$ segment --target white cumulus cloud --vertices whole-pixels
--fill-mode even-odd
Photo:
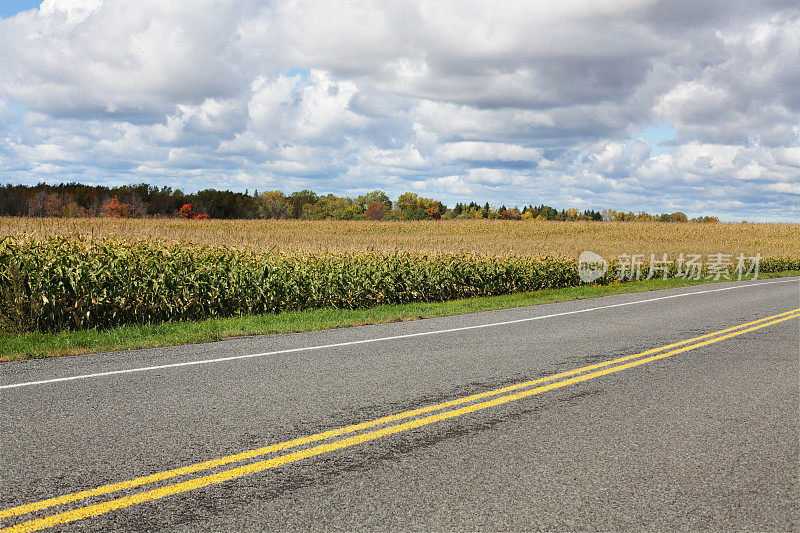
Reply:
[[[44,181],[141,182],[195,189],[208,187],[310,189],[352,195],[380,187],[397,196],[408,189],[438,196],[446,202],[478,200],[500,204],[547,203],[560,207],[603,208],[712,214],[727,218],[799,220],[797,196],[800,176],[800,6],[790,0],[638,0],[538,2],[503,0],[396,1],[218,0],[45,0],[39,8],[0,20],[0,169],[11,184]],[[637,132],[668,123],[673,139],[636,138]]]

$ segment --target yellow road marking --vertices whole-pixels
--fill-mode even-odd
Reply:
[[[7,509],[0,511],[0,519],[16,516],[96,496],[103,495],[221,466],[240,461],[354,432],[430,412],[509,392],[541,383],[612,365],[728,332],[800,311],[800,308],[656,348],[642,352],[598,363],[484,392],[372,420],[235,454],[178,468],[60,496]]]
[[[2,530],[10,532],[30,532],[106,513],[115,510],[212,485],[329,452],[349,447],[397,433],[535,395],[551,390],[578,383],[675,355],[791,319],[800,317],[800,313],[787,316],[783,313],[781,318],[729,333],[707,340],[641,359],[512,394],[432,415],[422,418],[368,432],[266,460],[246,465],[179,483],[105,502],[84,507],[16,525]]]

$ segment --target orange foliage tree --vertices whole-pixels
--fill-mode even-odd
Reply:
[[[184,204],[178,211],[178,216],[184,219],[191,220],[189,219],[206,220],[210,219],[210,216],[206,214],[199,214],[194,212],[191,204]]]
[[[426,211],[427,215],[435,220],[440,220],[442,213],[444,209],[442,205],[439,201],[434,201],[430,207]]]
[[[185,219],[194,219],[196,215],[193,210],[191,204],[184,204],[178,211],[178,217]]]
[[[104,216],[119,218],[130,217],[132,213],[132,207],[130,204],[120,203],[118,196],[115,196],[103,205],[102,209]]]

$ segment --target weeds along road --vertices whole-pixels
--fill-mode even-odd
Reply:
[[[16,530],[163,530],[406,529],[699,529],[798,530],[799,524],[800,278],[708,285],[410,322],[309,333],[248,338],[210,344],[1,364],[2,478],[0,524]]]

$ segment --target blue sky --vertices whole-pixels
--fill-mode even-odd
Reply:
[[[677,133],[670,122],[664,122],[649,126],[631,135],[631,139],[642,138],[650,144],[651,155],[658,155],[670,152],[670,148],[666,143],[677,138]]]
[[[789,2],[729,0],[703,3],[668,0],[529,2],[473,2],[468,10],[457,0],[389,2],[365,0],[336,3],[247,0],[195,0],[191,3],[131,2],[127,0],[48,0],[36,14],[12,16],[37,2],[0,2],[0,42],[6,43],[0,69],[0,183],[78,182],[107,184],[150,183],[192,191],[209,187],[249,190],[310,190],[352,196],[380,188],[395,198],[407,190],[451,204],[475,200],[500,205],[549,204],[560,208],[641,210],[718,216],[726,220],[800,220],[800,102],[795,81],[800,77],[800,6]]]
[[[19,12],[39,7],[40,1],[27,0],[29,1],[21,0],[3,0],[0,3],[0,17],[7,18]]]

